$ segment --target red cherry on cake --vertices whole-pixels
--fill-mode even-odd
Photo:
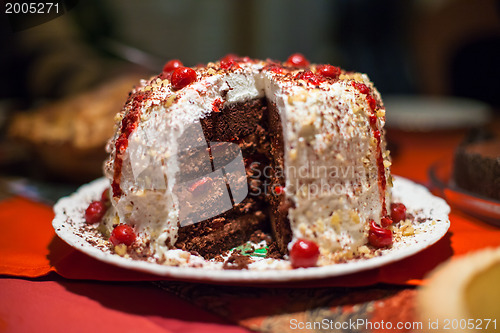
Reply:
[[[230,54],[226,54],[223,58],[222,57],[220,61],[222,62],[223,61],[231,61],[229,60],[237,61],[240,57],[237,55],[233,53],[228,53]]]
[[[236,68],[240,68],[240,67],[237,62],[233,59],[230,59],[226,60],[221,60],[220,63],[220,67],[223,69],[228,69],[233,67]]]
[[[316,68],[317,73],[325,77],[337,79],[341,73],[341,69],[338,67],[330,65],[318,65]]]
[[[370,226],[368,238],[369,244],[370,244],[375,247],[380,248],[390,246],[392,243],[392,232],[379,226],[373,220],[370,222]]]
[[[114,228],[109,239],[109,240],[113,245],[126,244],[124,245],[130,246],[136,239],[136,235],[132,227],[126,224],[120,224]]]
[[[241,59],[235,54],[227,54],[227,55],[223,57],[220,61],[220,67],[223,69],[236,68],[240,68],[239,64],[237,62]]]
[[[88,224],[92,224],[100,222],[105,214],[107,210],[107,208],[104,202],[100,201],[92,201],[88,207],[85,212],[85,219],[87,223]]]
[[[406,208],[404,204],[400,203],[392,203],[391,206],[391,216],[392,220],[396,223],[406,219]]]
[[[291,66],[298,67],[305,67],[309,65],[310,64],[308,60],[303,55],[299,53],[294,53],[296,54],[293,54],[287,59],[286,64]]]
[[[303,239],[298,239],[294,244],[290,252],[290,257],[291,263],[294,268],[298,268],[303,267],[303,268],[312,267],[316,266],[317,260],[319,256],[319,249],[316,243],[312,241]]]
[[[178,68],[183,67],[183,63],[179,60],[178,59],[174,59],[172,60],[171,60],[166,63],[163,68],[163,72],[169,73],[174,71],[174,70]]]
[[[192,69],[187,67],[182,67],[175,69],[173,73],[172,74],[171,81],[172,87],[176,90],[177,90],[181,89],[195,81],[196,81],[197,77],[197,76],[196,72]]]

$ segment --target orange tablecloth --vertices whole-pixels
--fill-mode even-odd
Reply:
[[[48,278],[34,282],[24,278],[39,278],[53,272],[67,279],[102,281],[144,281],[159,280],[155,276],[122,269],[99,262],[71,248],[55,236],[51,223],[53,215],[51,207],[18,197],[14,197],[0,202],[0,274],[5,276],[0,281],[0,330],[12,323],[12,316],[5,317],[4,313],[11,314],[21,310],[22,304],[29,303],[29,293],[54,293],[61,296],[61,302],[74,302],[73,295],[79,293],[79,288],[85,285],[100,289],[102,285],[95,282],[79,285],[75,282],[68,281]],[[435,245],[405,260],[366,272],[324,280],[265,286],[259,287],[280,287],[284,288],[305,287],[351,287],[372,286],[378,283],[408,286],[422,284],[425,275],[438,264],[449,258],[487,247],[500,246],[500,228],[489,225],[465,214],[453,208],[450,216],[451,226],[447,235]],[[412,179],[421,183],[426,183],[428,166],[437,160],[451,155],[462,134],[449,132],[428,134],[389,133],[389,137],[397,146],[394,156],[393,173]],[[262,312],[262,307],[267,308],[261,301],[255,300],[254,310],[248,310],[245,316],[237,316],[236,322],[247,327],[258,328],[262,318],[275,312],[275,308],[270,313]],[[126,310],[128,317],[123,319],[116,317],[124,325],[135,316],[138,324],[143,320],[140,309],[129,313],[135,306],[120,308],[118,312]],[[166,309],[175,310],[178,299],[169,293],[164,298],[156,299],[154,304],[160,306],[164,299]],[[97,316],[101,307],[108,308],[107,304],[100,297],[96,297],[97,303],[88,304],[89,310],[87,316]],[[141,285],[136,282],[129,285],[117,284],[124,290],[131,290],[131,299],[135,304],[141,298],[136,287]],[[212,327],[224,329],[224,324],[210,318],[204,328],[208,330]],[[207,313],[196,307],[189,309],[191,318],[200,318]],[[48,302],[62,310],[64,306],[59,302],[39,296],[39,302]],[[76,298],[77,305],[85,308],[87,303]],[[197,304],[211,311],[212,304]],[[148,294],[142,301],[147,303],[154,292]],[[103,312],[102,316],[114,316],[119,314]],[[225,309],[227,317],[235,314],[228,309]],[[188,327],[202,329],[194,323]],[[276,302],[283,302],[283,298],[275,297]],[[165,313],[156,313],[159,317],[164,318]],[[95,325],[101,318],[92,319]],[[7,288],[14,288],[15,292],[9,292]],[[151,314],[151,307],[145,313]],[[191,297],[195,302],[199,298]],[[24,309],[29,312],[30,306]],[[230,304],[226,296],[226,304]],[[125,295],[122,302],[126,302]],[[115,304],[112,309],[116,310]]]

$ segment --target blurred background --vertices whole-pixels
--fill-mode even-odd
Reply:
[[[41,191],[34,184],[46,182],[68,184],[79,184],[100,176],[105,155],[104,145],[113,132],[113,118],[125,101],[129,90],[139,78],[160,72],[167,59],[179,58],[186,66],[217,60],[229,52],[256,58],[286,60],[291,53],[300,52],[313,62],[334,64],[345,69],[367,73],[381,93],[388,107],[388,131],[436,131],[483,125],[491,121],[500,109],[499,85],[500,69],[500,0],[417,0],[409,1],[387,0],[251,0],[183,0],[93,0],[73,1],[61,4],[66,14],[35,26],[32,18],[0,14],[0,176],[3,186],[18,191]],[[438,119],[432,105],[426,115],[404,108],[413,105],[415,96],[420,98],[432,96],[469,98],[467,110],[456,110],[457,118],[446,113]],[[452,103],[450,112],[461,108]],[[397,142],[393,142],[394,153],[397,154]],[[58,197],[58,192],[45,197]]]

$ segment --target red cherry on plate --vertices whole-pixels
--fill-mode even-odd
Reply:
[[[304,267],[302,268],[312,267],[316,266],[317,260],[319,256],[319,249],[316,243],[312,241],[303,239],[298,239],[294,244],[290,252],[290,259],[293,267],[295,268]]]
[[[85,219],[88,225],[89,224],[94,224],[100,222],[105,214],[107,210],[107,208],[104,202],[100,201],[92,201],[88,207],[85,212]]]
[[[392,232],[379,226],[372,220],[370,223],[370,226],[368,238],[369,243],[373,246],[379,248],[390,246],[392,243]]]
[[[178,59],[174,59],[169,61],[164,65],[163,70],[163,72],[168,73],[172,72],[176,69],[182,67],[183,67],[183,63],[179,60]]]
[[[175,69],[173,73],[172,74],[171,81],[172,87],[176,90],[177,90],[181,89],[195,81],[196,81],[197,77],[197,76],[196,72],[192,69],[187,67],[182,67]]]
[[[391,206],[391,217],[394,222],[397,223],[401,221],[406,219],[406,208],[404,204],[400,203],[392,203]]]
[[[316,68],[317,73],[325,77],[337,79],[341,73],[341,69],[338,67],[330,65],[318,65]]]
[[[291,66],[298,67],[305,67],[309,65],[310,64],[308,60],[305,57],[305,56],[299,53],[294,53],[296,54],[293,54],[287,59],[286,64]]]
[[[109,239],[109,240],[113,245],[124,244],[128,246],[132,244],[136,239],[136,235],[132,227],[128,225],[124,224],[120,224],[114,228]]]

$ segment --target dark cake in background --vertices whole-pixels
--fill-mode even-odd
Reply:
[[[453,180],[457,186],[463,189],[487,198],[500,201],[500,129],[490,128],[492,129],[482,129],[470,134],[462,144],[457,149],[454,160]]]

